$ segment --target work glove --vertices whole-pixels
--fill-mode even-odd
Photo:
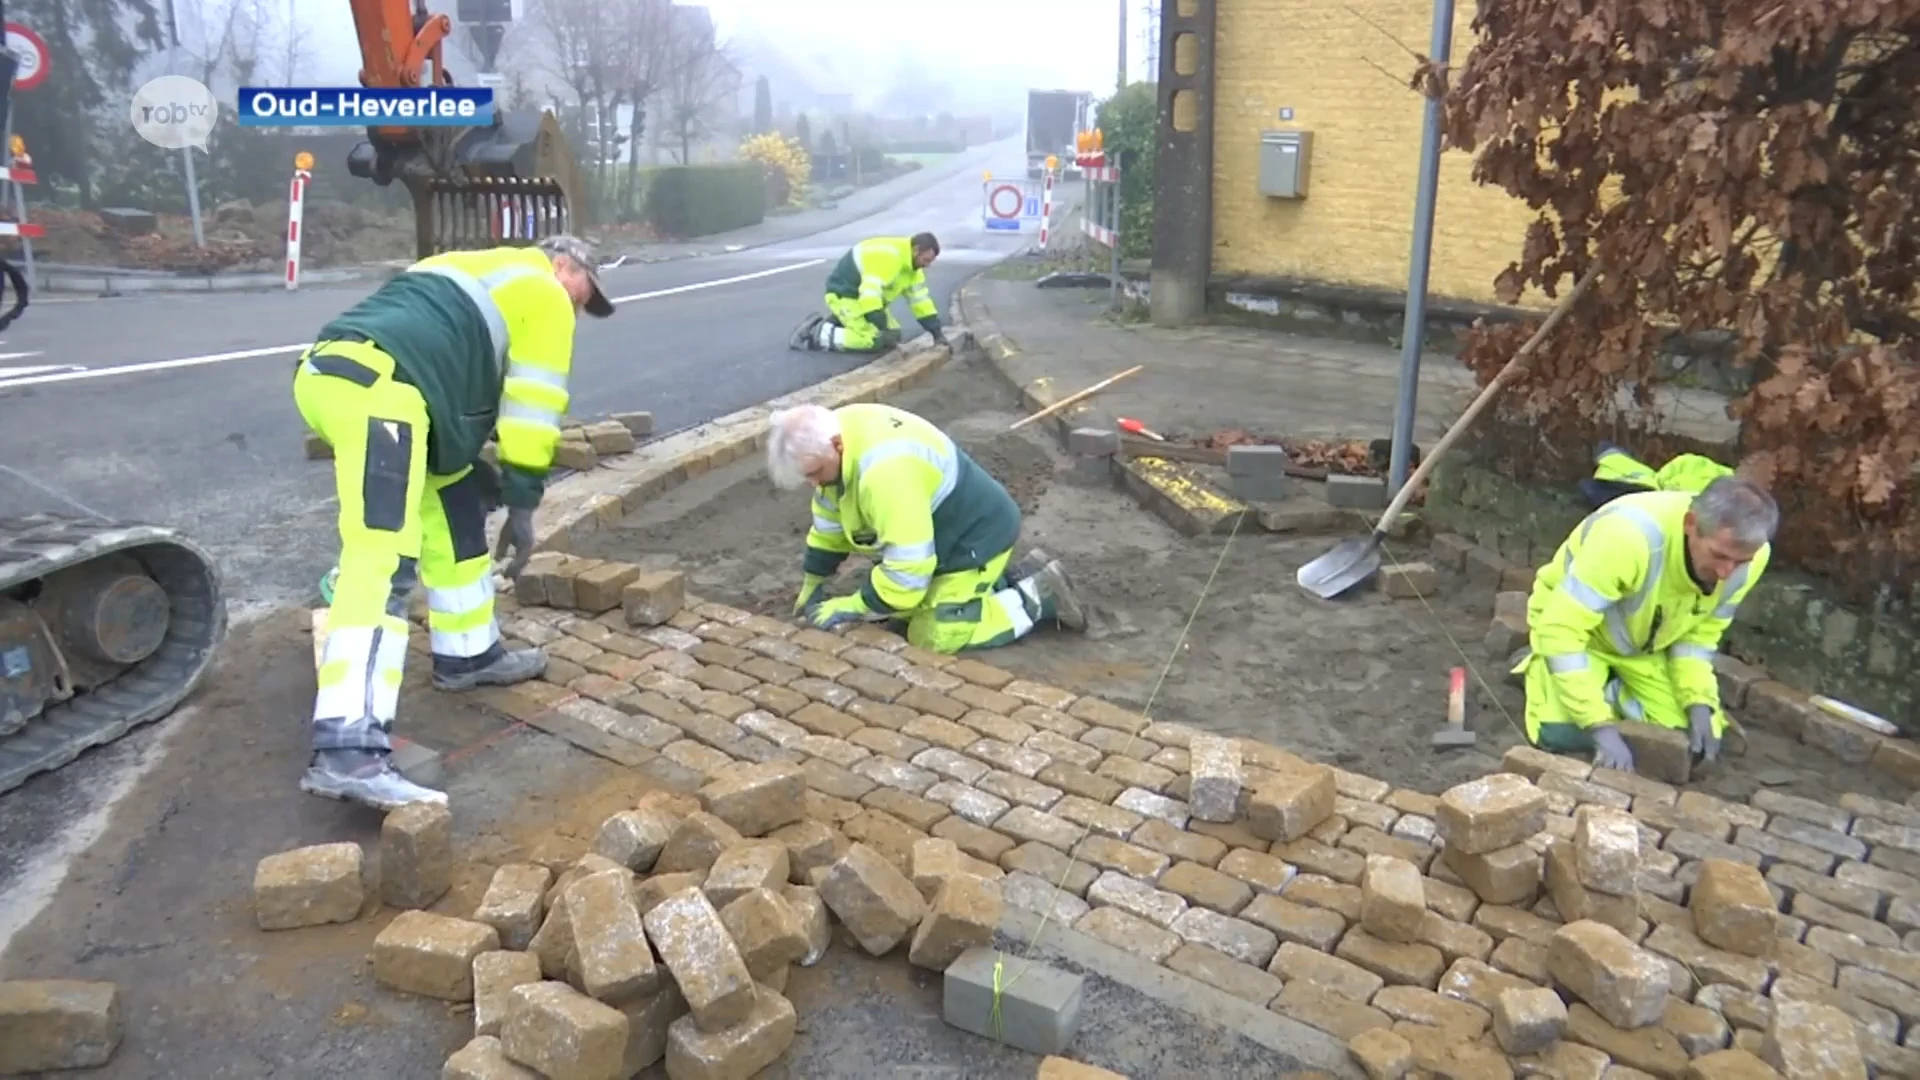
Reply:
[[[508,558],[511,552],[511,561],[503,572],[508,579],[517,578],[524,569],[532,553],[535,544],[532,508],[510,508],[505,523],[502,528],[494,553],[495,558]]]
[[[817,601],[818,593],[828,579],[825,575],[808,573],[803,576],[803,583],[793,606],[792,613],[796,618],[806,613]]]
[[[864,621],[872,614],[858,594],[823,601],[814,605],[807,611],[807,618],[813,627],[820,630],[830,631],[842,626]]]
[[[948,344],[947,338],[945,337],[941,323],[937,316],[931,316],[919,320],[921,327],[929,333],[936,345],[943,346]]]
[[[882,308],[866,313],[866,318],[870,323],[883,332],[890,328],[886,309]]]
[[[1634,764],[1632,752],[1615,725],[1604,725],[1590,729],[1589,733],[1595,745],[1594,766],[1601,768],[1608,768],[1632,773]]]
[[[1706,705],[1696,705],[1687,707],[1690,735],[1690,751],[1710,763],[1717,760],[1721,747],[1721,739],[1713,734],[1713,709]]]

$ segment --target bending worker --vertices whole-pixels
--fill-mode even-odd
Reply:
[[[830,629],[857,622],[903,620],[910,643],[942,655],[1005,645],[1025,636],[1046,619],[1071,629],[1084,629],[1085,615],[1059,562],[1035,551],[1028,562],[1039,568],[1008,567],[1021,524],[1019,509],[1005,489],[938,428],[916,415],[881,404],[855,404],[832,410],[810,404],[776,412],[770,418],[769,469],[776,484],[786,490],[813,484],[812,526],[807,535],[801,588],[793,610],[817,628]],[[876,562],[858,593],[827,599],[822,589],[850,553],[874,554]]]
[[[1721,639],[1768,563],[1780,511],[1767,491],[1730,473],[1710,480],[1699,492],[1659,490],[1619,495],[1588,516],[1537,574],[1528,605],[1529,644],[1512,671],[1525,677],[1527,736],[1534,745],[1553,752],[1592,753],[1595,765],[1631,771],[1634,757],[1616,724],[1628,719],[1688,732],[1691,752],[1709,762],[1716,760],[1726,725],[1713,661]]]
[[[900,344],[901,326],[889,308],[902,294],[907,296],[912,314],[938,345],[947,344],[937,308],[930,294],[924,272],[940,254],[940,246],[933,234],[924,232],[910,237],[882,237],[862,241],[847,252],[829,275],[826,285],[826,315],[812,314],[792,334],[790,347],[803,350],[851,352],[885,351]]]
[[[311,727],[312,760],[299,785],[304,792],[388,809],[414,801],[446,802],[445,794],[411,783],[387,761],[409,634],[407,604],[417,579],[427,586],[433,683],[443,690],[522,683],[543,673],[547,656],[539,649],[509,651],[503,646],[493,611],[492,565],[486,533],[487,477],[474,468],[488,434],[498,431],[499,496],[509,510],[496,555],[513,557],[508,576],[516,575],[533,549],[533,518],[561,434],[577,311],[604,318],[613,311],[598,283],[592,249],[576,237],[555,237],[534,246],[455,252],[421,260],[325,326],[296,369],[293,394],[303,419],[333,449],[339,506],[340,556]]]

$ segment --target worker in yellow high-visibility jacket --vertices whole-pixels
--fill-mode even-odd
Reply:
[[[1634,759],[1616,724],[1622,720],[1639,721],[1688,732],[1692,751],[1709,762],[1717,758],[1726,723],[1713,662],[1724,633],[1768,564],[1780,510],[1766,490],[1730,474],[1707,481],[1699,492],[1653,490],[1617,496],[1587,517],[1536,575],[1528,607],[1529,645],[1512,670],[1526,679],[1526,735],[1534,745],[1556,752],[1592,753],[1599,766],[1631,770]]]
[[[901,295],[907,297],[912,315],[938,344],[946,344],[938,309],[930,294],[924,272],[940,254],[940,244],[932,233],[920,233],[910,237],[879,237],[862,241],[847,252],[831,271],[826,284],[826,315],[811,314],[790,337],[790,347],[805,350],[854,352],[883,351],[900,343],[901,327],[889,308]]]
[[[543,651],[505,649],[493,613],[492,555],[512,556],[507,575],[515,576],[534,547],[533,519],[561,435],[578,311],[604,318],[614,310],[599,286],[592,249],[575,237],[555,237],[536,246],[455,252],[424,259],[327,324],[296,366],[292,391],[303,419],[334,451],[341,548],[311,726],[312,761],[299,786],[306,792],[387,809],[415,801],[446,802],[445,794],[412,783],[387,760],[409,636],[407,605],[417,579],[426,584],[434,685],[452,691],[538,678],[547,664]],[[487,485],[475,467],[489,434],[497,435],[500,499],[509,510],[498,546],[490,552],[486,533]]]
[[[1073,630],[1085,627],[1085,613],[1061,564],[1036,550],[1021,565],[1009,566],[1021,522],[1019,509],[1005,488],[932,423],[911,413],[881,404],[854,404],[834,410],[807,404],[771,416],[768,465],[776,484],[789,489],[811,484],[815,489],[802,569],[803,582],[793,610],[821,630],[864,621],[905,621],[908,641],[932,652],[947,654],[1011,644],[1048,620]],[[873,555],[877,561],[858,592],[827,600],[821,591],[849,554]]]

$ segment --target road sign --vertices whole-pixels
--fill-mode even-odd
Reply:
[[[7,49],[16,57],[17,65],[12,89],[23,91],[33,90],[48,77],[50,66],[50,54],[46,43],[38,34],[21,24],[9,21],[5,24]]]
[[[506,84],[506,76],[501,73],[478,73],[475,77],[475,84],[482,87],[503,88]]]

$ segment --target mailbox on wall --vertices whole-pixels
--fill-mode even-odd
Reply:
[[[1265,196],[1279,198],[1303,198],[1307,196],[1312,132],[1303,130],[1262,131],[1258,179],[1260,193]]]

